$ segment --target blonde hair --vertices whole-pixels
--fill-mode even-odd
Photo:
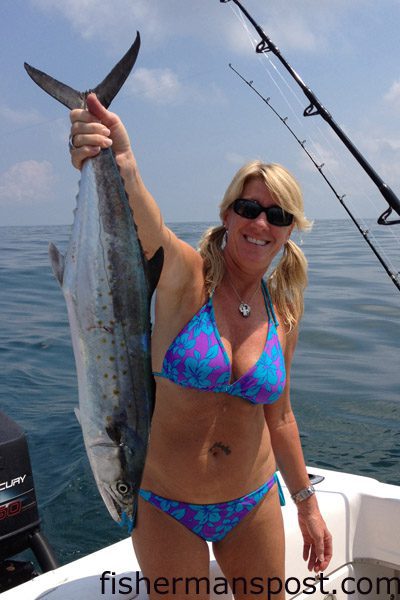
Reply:
[[[223,221],[234,200],[241,196],[244,186],[249,179],[256,178],[262,179],[269,191],[284,210],[293,215],[295,227],[299,230],[304,231],[310,229],[312,224],[304,215],[303,197],[299,186],[295,179],[285,168],[278,164],[267,164],[257,160],[246,164],[236,173],[226,191],[220,206],[220,217]],[[268,278],[268,287],[273,302],[286,325],[291,329],[298,323],[303,313],[304,303],[303,298],[304,290],[307,284],[307,261],[301,249],[291,239],[284,246],[282,257]],[[225,265],[222,248],[225,231],[225,226],[221,225],[207,229],[200,242],[199,250],[204,262],[205,287],[209,293],[221,282],[225,271]]]

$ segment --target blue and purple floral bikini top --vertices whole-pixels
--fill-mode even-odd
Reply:
[[[278,324],[267,288],[263,280],[262,287],[268,318],[268,334],[262,354],[255,364],[237,380],[231,383],[231,365],[217,328],[211,294],[207,302],[184,327],[169,347],[164,358],[161,372],[155,372],[154,375],[166,378],[180,386],[214,392],[221,392],[240,397],[254,404],[271,404],[279,398],[284,388],[286,378],[284,358],[277,333]]]

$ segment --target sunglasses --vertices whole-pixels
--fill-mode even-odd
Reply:
[[[235,213],[244,218],[249,219],[255,219],[263,212],[265,212],[268,223],[275,226],[282,227],[291,225],[293,221],[293,215],[284,211],[280,206],[276,205],[265,207],[255,200],[239,198],[233,202],[233,209]]]

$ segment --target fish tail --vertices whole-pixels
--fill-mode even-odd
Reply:
[[[133,67],[137,58],[140,46],[140,35],[138,31],[135,41],[120,61],[115,66],[103,81],[93,89],[85,92],[80,92],[57,80],[43,72],[24,62],[24,66],[28,74],[37,85],[54,98],[70,109],[79,108],[84,108],[86,104],[86,98],[89,93],[94,92],[99,100],[105,108],[108,108],[114,98],[117,94],[127,78]]]

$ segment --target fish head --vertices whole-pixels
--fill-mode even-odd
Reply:
[[[135,517],[137,498],[144,463],[143,446],[138,440],[126,439],[122,436],[116,441],[106,435],[93,441],[87,448],[87,452],[100,494],[112,518],[121,525],[132,523]]]
[[[135,516],[136,492],[133,486],[130,482],[121,479],[110,483],[103,482],[99,484],[99,490],[105,504],[110,514],[115,521],[121,524],[123,524],[127,518],[129,522],[133,522]]]

